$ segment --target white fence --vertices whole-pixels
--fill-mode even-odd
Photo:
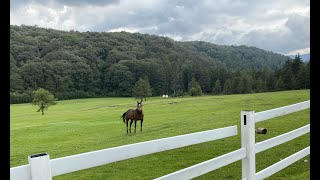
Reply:
[[[228,127],[205,131],[183,135],[126,145],[112,148],[84,153],[55,159],[50,160],[49,155],[45,153],[28,157],[29,164],[21,166],[10,168],[10,180],[43,180],[52,179],[52,177],[94,167],[103,165],[118,161],[154,153],[192,145],[215,140],[237,135],[237,126],[230,126]],[[306,109],[310,107],[310,101],[307,101],[257,113],[253,111],[241,111],[241,148],[226,154],[175,172],[156,179],[191,179],[242,159],[242,179],[252,180],[257,179],[262,179],[268,177],[304,157],[310,154],[310,146],[288,157],[257,173],[255,167],[255,154],[288,141],[310,132],[310,125],[305,126],[273,138],[255,144],[255,123],[261,121],[280,116]]]

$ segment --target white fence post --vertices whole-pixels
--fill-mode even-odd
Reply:
[[[242,179],[246,178],[248,180],[254,180],[255,178],[256,167],[255,164],[255,126],[254,115],[254,111],[241,111],[241,146],[242,148],[246,148],[246,157],[242,159]]]
[[[50,158],[48,154],[46,153],[42,153],[44,154],[39,154],[28,156],[28,160],[30,165],[31,175],[31,179],[34,180],[52,180],[51,170],[50,163]]]

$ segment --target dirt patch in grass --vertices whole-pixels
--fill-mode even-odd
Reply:
[[[93,110],[102,108],[107,107],[109,106],[104,105],[102,106],[98,106],[86,109],[84,109],[81,111]]]
[[[269,103],[265,103],[263,104],[259,104],[262,105],[274,105]]]
[[[179,102],[177,102],[170,102],[167,104],[175,104]]]

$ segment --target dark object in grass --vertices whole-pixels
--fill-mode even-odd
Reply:
[[[135,128],[134,132],[136,133],[136,122],[137,120],[141,120],[141,127],[140,132],[142,132],[143,115],[142,108],[142,102],[138,102],[137,100],[137,107],[134,111],[134,109],[130,109],[128,110],[124,113],[123,114],[120,118],[123,118],[123,122],[126,123],[127,131],[127,135],[128,133],[128,124],[129,120],[131,120],[130,125],[130,131],[129,131],[131,134],[131,126],[134,120],[135,124]]]
[[[265,128],[257,128],[256,130],[257,134],[266,134],[267,133],[267,129]]]

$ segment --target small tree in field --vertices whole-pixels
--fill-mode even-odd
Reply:
[[[135,84],[133,92],[133,95],[142,102],[143,98],[146,100],[146,98],[152,96],[151,88],[149,83],[148,80],[149,79],[145,80],[141,78],[135,83]]]
[[[190,84],[191,84],[191,86],[189,90],[189,94],[192,96],[201,96],[202,94],[202,90],[199,84],[194,77],[193,77]]]
[[[33,92],[34,94],[34,98],[31,104],[39,107],[39,110],[38,108],[37,112],[41,111],[42,113],[43,116],[44,114],[44,110],[47,110],[49,106],[54,105],[57,103],[54,101],[58,100],[54,97],[55,96],[48,91],[42,88],[39,89]]]

